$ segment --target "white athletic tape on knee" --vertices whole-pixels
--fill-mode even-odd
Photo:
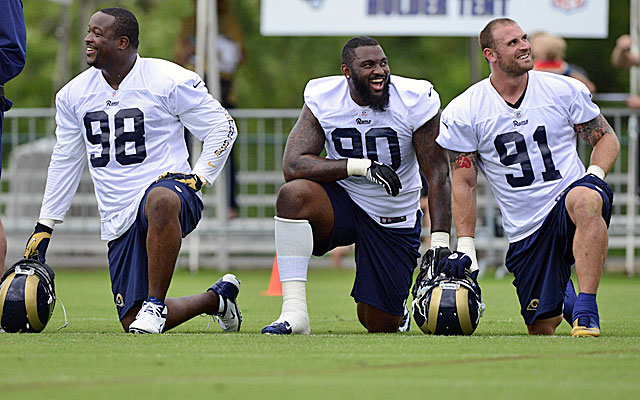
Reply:
[[[312,253],[313,245],[313,236],[311,226],[307,220],[294,220],[277,217],[274,217],[275,221],[275,236],[278,267],[281,281],[306,281],[308,265]]]

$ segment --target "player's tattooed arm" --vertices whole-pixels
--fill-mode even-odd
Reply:
[[[605,118],[600,114],[595,118],[585,123],[574,125],[574,129],[578,135],[594,147],[591,154],[590,165],[598,165],[605,173],[609,172],[620,152],[620,145],[617,137],[614,131]]]
[[[606,119],[600,114],[595,118],[590,121],[583,123],[574,125],[574,130],[580,137],[593,146],[604,136],[610,134],[616,135],[615,134],[612,128]]]
[[[477,152],[458,152],[449,150],[449,162],[452,172],[461,169],[466,169],[473,168],[473,169],[477,175],[478,169]]]
[[[439,133],[440,113],[439,113],[413,133],[413,144],[421,171],[427,180],[429,186],[428,191],[429,210],[431,221],[431,232],[440,231],[450,232],[451,224],[451,184],[446,150],[441,147],[435,140]]]
[[[316,181],[329,182],[347,178],[346,160],[329,160],[319,156],[322,152],[325,140],[325,134],[319,122],[310,110],[305,104],[297,121],[288,136],[283,159],[283,169],[285,181],[290,181],[296,179],[308,179]]]
[[[459,152],[450,150],[449,153],[450,164],[452,172],[452,210],[457,233],[458,237],[474,236],[477,213],[476,191],[478,164],[478,157],[477,152]]]

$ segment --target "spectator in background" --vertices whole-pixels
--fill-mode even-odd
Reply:
[[[616,67],[623,67],[640,66],[640,54],[636,51],[632,50],[632,39],[630,35],[626,34],[619,37],[616,42],[611,58],[612,65]],[[640,96],[636,95],[631,95],[627,100],[627,105],[629,108],[638,109],[640,108]]]
[[[640,66],[640,53],[638,53],[637,48],[633,46],[633,42],[631,36],[627,34],[621,36],[617,39],[616,44],[612,52],[611,61],[613,66],[618,67],[625,67]],[[627,107],[631,109],[640,109],[640,96],[636,94],[630,94],[626,101]],[[640,164],[636,172],[638,178],[638,182],[640,182]],[[640,195],[640,183],[636,190],[637,194]],[[638,150],[638,157],[640,157],[640,147]]]
[[[2,130],[4,118],[4,112],[9,110],[13,105],[12,101],[5,97],[4,84],[14,78],[23,70],[26,62],[26,33],[25,22],[22,7],[22,2],[19,0],[0,0],[0,42],[0,140],[2,135]],[[4,269],[7,246],[5,232],[1,221],[0,222],[0,276]],[[2,168],[2,155],[0,150],[0,176]]]
[[[612,64],[616,67],[630,67],[636,65],[640,65],[640,55],[637,51],[632,51],[632,39],[630,35],[626,34],[619,37],[616,42],[616,45],[612,53]]]
[[[566,41],[561,37],[545,32],[539,32],[530,36],[529,41],[532,47],[532,52],[534,60],[534,70],[550,72],[572,77],[584,83],[591,93],[595,93],[597,88],[595,84],[588,78],[586,73],[581,67],[570,64],[565,61],[566,45]]]
[[[233,89],[234,80],[237,69],[244,59],[244,34],[240,23],[233,13],[232,2],[228,0],[217,0],[218,28],[218,38],[217,42],[220,79],[220,101],[223,107],[230,109],[236,107],[236,98]],[[196,5],[194,0],[193,8],[195,13],[184,20],[180,34],[174,48],[175,59],[177,63],[188,69],[195,70]],[[228,192],[229,218],[237,217],[238,209],[236,199],[236,180],[235,161],[232,151],[227,164]],[[185,135],[189,140],[191,135]]]

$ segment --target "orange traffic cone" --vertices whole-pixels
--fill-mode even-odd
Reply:
[[[266,296],[282,296],[282,285],[280,281],[278,266],[277,260],[277,256],[278,255],[274,256],[274,261],[271,274],[269,285],[267,291],[261,291],[261,295]]]

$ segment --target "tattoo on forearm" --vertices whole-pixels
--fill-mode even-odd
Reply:
[[[452,171],[459,169],[464,169],[473,168],[477,174],[478,169],[478,165],[476,152],[458,152],[449,150],[449,154],[450,164]]]
[[[585,123],[575,125],[574,129],[577,134],[587,142],[593,146],[599,141],[601,137],[607,134],[613,134],[614,132],[612,128],[607,121],[602,115],[598,115],[597,117],[592,120]]]
[[[284,155],[283,170],[286,182],[292,179],[304,178],[319,181],[334,181],[346,178],[346,169],[343,162],[328,160],[319,156],[324,146],[325,137],[323,129],[310,111],[305,106],[299,118],[288,137]]]

